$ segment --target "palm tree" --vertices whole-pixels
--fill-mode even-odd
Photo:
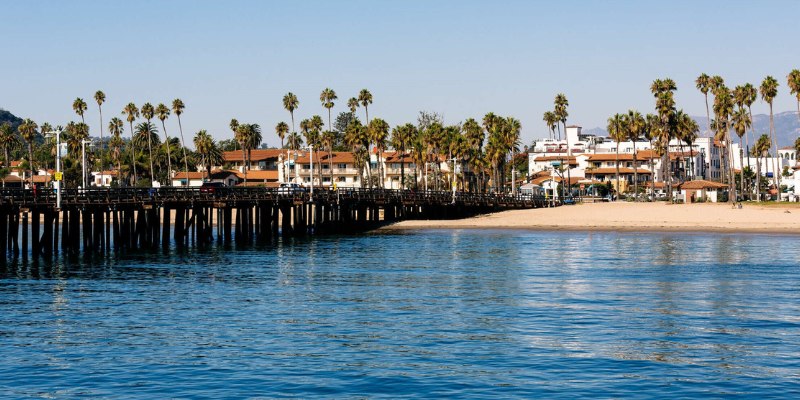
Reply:
[[[661,134],[660,140],[664,149],[662,157],[662,164],[666,169],[664,174],[665,178],[665,185],[667,193],[667,200],[672,202],[672,177],[671,164],[669,161],[669,142],[673,135],[671,127],[674,123],[676,110],[675,109],[674,95],[673,93],[677,88],[674,81],[670,77],[662,80],[658,79],[653,82],[650,89],[656,100],[656,108],[660,121],[660,127],[657,131]]]
[[[790,93],[796,97],[796,100],[798,112],[798,118],[800,118],[800,69],[793,69],[787,76],[788,86],[790,89]]]
[[[34,174],[34,164],[32,148],[36,137],[38,132],[38,126],[35,122],[30,119],[25,119],[23,123],[18,127],[19,134],[27,144],[28,150],[28,161],[30,172],[31,178]]]
[[[170,186],[171,184],[172,173],[171,160],[170,139],[167,133],[165,126],[165,120],[169,117],[170,113],[170,109],[163,104],[164,103],[159,103],[155,111],[158,117],[162,124],[162,128],[164,132],[165,138],[165,144],[167,156],[167,185]],[[188,180],[187,183],[188,186]]]
[[[366,117],[365,121],[368,126],[370,121],[368,115],[368,106],[373,103],[373,97],[371,93],[366,89],[362,89],[359,93],[358,100],[363,107],[364,105],[365,111],[365,117]]]
[[[294,118],[293,113],[299,106],[299,101],[296,95],[290,92],[283,97],[283,105],[286,110],[290,112],[291,119],[292,123],[292,131],[295,132]]]
[[[155,110],[151,103],[145,103],[141,108],[141,114],[143,118],[145,118],[149,126],[151,120],[155,114]],[[155,173],[153,164],[152,145],[152,135],[147,135],[148,143],[147,141],[148,148],[150,171],[151,187],[155,176]],[[155,127],[152,128],[155,130]]]
[[[777,154],[778,145],[775,136],[773,106],[773,101],[777,94],[778,82],[771,76],[767,76],[762,82],[760,88],[760,93],[763,101],[767,102],[769,104],[770,114],[770,135],[776,156]],[[780,201],[780,175],[778,172],[778,167],[775,159],[773,159],[773,177],[775,186],[778,191],[778,201]]]
[[[160,146],[160,141],[155,124],[148,121],[138,124],[135,129],[134,143],[135,141],[139,147],[143,146],[146,142],[151,150],[153,141],[155,141],[157,146]],[[153,161],[152,152],[150,152],[149,162],[151,168],[149,172],[151,183],[155,180],[155,169],[153,165]]]
[[[222,158],[221,153],[212,137],[208,134],[206,130],[201,130],[195,135],[194,142],[196,152],[200,154],[202,158],[202,165],[206,172],[206,180],[210,179],[210,172],[215,160],[220,163]]]
[[[633,158],[634,180],[634,193],[635,199],[638,199],[638,164],[636,148],[636,143],[642,135],[643,131],[644,131],[646,122],[644,116],[639,112],[635,110],[629,110],[626,116],[624,125],[627,130],[627,138],[633,142]]]
[[[392,131],[390,142],[394,149],[400,152],[401,164],[401,189],[405,189],[405,179],[404,162],[406,149],[410,143],[412,136],[416,130],[413,124],[408,123],[404,125],[396,126]]]
[[[383,169],[383,153],[386,147],[386,143],[388,138],[390,128],[387,122],[380,118],[376,118],[368,124],[368,130],[372,143],[374,143],[377,151],[377,160],[379,176],[379,187],[383,189],[385,188],[385,179]]]
[[[616,191],[617,199],[621,195],[620,186],[619,152],[619,148],[620,142],[626,140],[628,136],[627,130],[623,125],[625,116],[618,113],[607,119],[607,130],[611,139],[615,141],[616,145],[616,157],[615,161],[616,173]]]
[[[513,182],[515,178],[514,176],[516,171],[514,161],[516,154],[519,150],[520,140],[521,125],[520,121],[512,117],[507,117],[503,133],[505,143],[504,144],[510,157],[511,166],[512,174],[511,172],[512,187],[516,188]],[[512,193],[514,196],[516,193]]]
[[[733,101],[731,93],[726,86],[720,85],[714,92],[715,97],[714,102],[715,118],[715,123],[717,131],[717,138],[724,143],[725,151],[725,159],[724,168],[727,168],[727,175],[730,194],[729,201],[736,202],[735,189],[735,181],[733,171],[732,155],[730,153],[732,145],[730,138],[730,119],[733,112]]]
[[[0,127],[0,147],[3,147],[4,162],[3,166],[6,168],[10,168],[10,161],[9,157],[10,150],[17,148],[19,146],[20,142],[19,136],[17,134],[14,130],[12,125],[8,122],[4,122]]]
[[[485,138],[483,130],[478,122],[474,118],[469,118],[463,123],[462,128],[468,144],[471,151],[470,160],[474,165],[470,166],[474,174],[479,168],[478,161],[482,152],[483,142]]]
[[[78,114],[81,118],[82,122],[86,123],[85,122],[84,118],[84,114],[87,109],[87,105],[85,101],[81,98],[76,98],[73,102],[73,103],[72,107],[76,114]]]
[[[334,176],[332,164],[333,154],[333,146],[337,138],[336,132],[330,129],[328,129],[322,133],[321,141],[328,150],[329,172],[331,185],[335,184],[334,183]]]
[[[123,142],[121,138],[122,132],[123,134],[124,125],[123,121],[116,117],[113,117],[109,123],[108,129],[112,137],[109,142],[109,148],[112,160],[116,161],[117,169],[117,173],[121,174],[121,158]]]
[[[697,89],[701,91],[705,98],[705,102],[707,114],[707,120],[709,134],[711,132],[711,128],[710,124],[711,122],[709,108],[708,97],[708,93],[712,83],[709,75],[702,73],[696,80],[696,85]]]
[[[320,101],[322,102],[322,106],[327,109],[328,113],[329,120],[328,127],[332,130],[331,115],[331,110],[334,105],[334,100],[337,100],[338,98],[334,90],[330,89],[331,88],[326,88],[321,92],[320,97]]]
[[[347,105],[351,113],[355,114],[356,111],[359,106],[359,102],[357,98],[353,97],[348,100]]]
[[[289,129],[288,125],[284,122],[280,122],[276,125],[275,129],[276,133],[279,137],[281,141],[281,149],[284,148],[284,139],[289,130]]]
[[[656,143],[661,136],[661,125],[660,118],[654,114],[645,114],[645,121],[643,133],[645,138],[649,141],[651,148],[657,153],[659,152]],[[648,167],[651,172],[651,178],[650,182],[651,192],[651,199],[655,200],[655,172],[652,154],[648,159]]]
[[[557,120],[561,122],[563,126],[567,148],[567,156],[571,158],[571,150],[568,136],[566,133],[566,123],[568,115],[567,107],[569,106],[568,100],[564,94],[559,93],[554,100],[554,112],[557,118]],[[568,161],[566,166],[567,174],[567,186],[570,196],[571,194],[571,169]]]
[[[185,109],[185,105],[181,99],[177,98],[172,101],[172,110],[178,120],[181,139],[181,143],[184,161],[185,171],[188,177],[188,162],[186,150],[186,145],[184,137],[182,130],[181,118],[180,117]],[[187,184],[188,186],[188,179]]]
[[[733,127],[741,142],[742,138],[751,126],[752,122],[747,111],[743,106],[739,106],[732,116],[733,120]],[[741,171],[740,174],[740,193],[744,196],[744,175],[743,152],[740,144],[739,154]]]
[[[681,149],[681,158],[684,162],[684,169],[688,169],[685,164],[686,160],[683,149],[683,143],[685,142],[689,148],[690,160],[693,160],[693,154],[692,145],[696,139],[699,131],[699,125],[691,117],[682,110],[678,110],[676,116],[676,137],[682,142],[680,143]],[[694,164],[690,163],[688,168],[692,176],[694,173]],[[685,172],[682,178],[682,183],[685,179],[687,174]],[[689,178],[692,179],[691,175]]]
[[[767,134],[763,134],[754,144],[752,151],[752,153],[757,159],[756,187],[757,199],[759,202],[761,198],[761,186],[760,182],[761,174],[761,158],[768,156],[771,145],[771,139]]]
[[[554,112],[550,111],[546,111],[543,115],[543,120],[546,124],[550,138],[555,140],[555,131],[558,121],[558,119]],[[560,136],[559,139],[560,141]]]
[[[104,148],[103,129],[102,104],[105,102],[106,95],[100,90],[95,92],[94,98],[98,105],[99,112],[100,118],[100,168],[101,174],[104,169],[103,148]]]
[[[127,116],[126,118],[129,123],[130,127],[131,135],[130,152],[131,158],[131,165],[133,173],[133,178],[132,185],[136,184],[138,180],[137,179],[135,161],[135,154],[134,135],[133,122],[140,116],[139,110],[135,104],[131,102],[126,105],[123,110],[122,114]]]
[[[745,83],[744,85],[738,86],[734,89],[734,95],[735,103],[740,107],[747,107],[748,111],[748,115],[751,122],[749,131],[752,136],[752,120],[753,122],[751,106],[757,98],[758,92],[753,85],[749,83]],[[745,135],[745,146],[749,152],[750,143],[750,138]],[[749,162],[750,158],[748,155],[748,167],[750,167]],[[740,137],[740,148],[742,143]]]
[[[246,162],[244,170],[245,182],[247,181],[247,173],[250,168],[251,150],[258,147],[262,141],[262,132],[259,124],[242,124],[237,129],[243,150],[246,151]]]

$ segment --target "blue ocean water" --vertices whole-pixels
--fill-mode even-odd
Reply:
[[[35,265],[10,262],[0,268],[0,393],[3,398],[241,398],[245,397],[358,398],[556,398],[797,397],[800,393],[800,252],[797,237],[764,235],[603,233],[466,230],[431,230],[279,240],[271,244],[241,248],[140,253],[82,262],[63,260]]]

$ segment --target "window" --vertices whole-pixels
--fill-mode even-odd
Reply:
[[[337,178],[337,181],[340,182],[346,182],[346,178],[342,176],[341,176]]]
[[[340,169],[345,169],[347,168],[347,164],[343,163],[339,163],[338,165],[337,163],[337,168]]]
[[[329,164],[323,164],[322,169],[324,170],[328,170],[329,168]]]
[[[330,177],[323,177],[323,183],[330,183]]]

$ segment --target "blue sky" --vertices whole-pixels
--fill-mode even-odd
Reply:
[[[419,110],[437,111],[451,124],[490,111],[522,120],[524,143],[547,134],[541,119],[556,94],[563,91],[570,101],[569,122],[588,127],[604,126],[608,116],[632,108],[649,113],[654,107],[648,88],[654,78],[671,77],[678,83],[677,105],[693,115],[705,115],[703,96],[694,87],[694,79],[702,72],[722,75],[730,87],[745,82],[758,83],[768,74],[781,82],[775,111],[796,110],[795,99],[789,94],[784,76],[800,65],[798,48],[800,1],[543,1],[339,1],[272,2],[262,1],[26,1],[0,0],[2,48],[0,106],[20,116],[61,125],[77,118],[70,105],[77,96],[90,103],[87,121],[97,136],[98,114],[92,93],[101,88],[108,97],[103,111],[106,121],[129,102],[169,103],[178,96],[188,105],[182,119],[186,135],[205,128],[218,139],[230,138],[229,119],[261,124],[267,144],[278,145],[274,124],[290,120],[280,101],[285,92],[292,91],[301,99],[296,121],[318,113],[328,120],[318,95],[326,86],[334,89],[340,97],[333,112],[345,111],[345,101],[367,87],[375,97],[369,116],[385,118],[392,126],[415,120]],[[767,105],[758,101],[753,112],[767,112]],[[177,133],[176,121],[167,128]]]

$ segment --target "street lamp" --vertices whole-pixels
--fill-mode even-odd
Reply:
[[[63,177],[61,171],[61,148],[60,135],[62,131],[59,126],[56,131],[45,132],[46,137],[56,137],[56,177],[55,181],[56,189],[56,209],[60,211],[61,205],[61,184]]]
[[[86,153],[85,155],[86,148],[86,144],[90,144],[90,147],[92,142],[93,141],[85,139],[81,141],[82,151],[82,170],[83,178],[82,176],[83,189],[86,190],[87,188],[87,184],[86,163]]]

